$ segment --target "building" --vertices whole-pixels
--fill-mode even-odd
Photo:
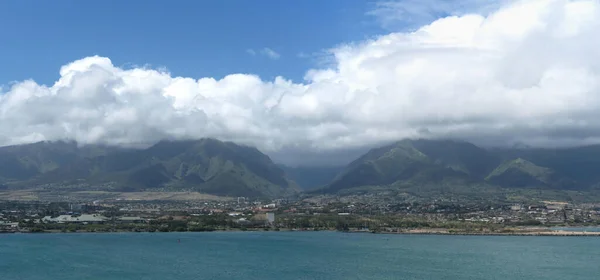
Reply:
[[[269,213],[266,213],[266,218],[268,223],[270,224],[274,223],[275,219],[275,213],[271,212],[267,212]]]
[[[518,211],[522,210],[523,206],[522,208],[522,205],[516,204],[512,205],[511,204],[510,209],[513,211]]]
[[[546,205],[547,209],[552,210],[564,210],[567,205],[567,203],[547,203]]]
[[[15,222],[6,222],[0,221],[0,232],[14,232],[18,230],[19,228],[19,223]]]
[[[267,222],[271,224],[274,223],[275,219],[275,213],[271,212],[267,212],[266,215]]]
[[[43,222],[50,223],[93,223],[100,224],[105,222],[109,219],[101,215],[95,214],[86,214],[78,216],[63,215],[53,218],[50,216],[46,216],[41,219]]]

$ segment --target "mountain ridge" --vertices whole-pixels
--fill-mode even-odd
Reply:
[[[476,186],[484,191],[500,188],[509,189],[529,189],[572,190],[586,191],[591,189],[600,182],[600,176],[594,167],[600,167],[600,145],[558,149],[515,148],[493,149],[485,149],[465,141],[448,140],[406,139],[385,146],[374,148],[347,165],[330,184],[316,191],[318,193],[336,193],[362,187],[386,187],[407,188],[415,192],[426,189],[429,191],[444,187],[450,192],[459,192],[470,186]],[[569,164],[567,170],[563,169],[563,160],[570,162],[585,163],[583,172]],[[583,156],[584,160],[578,160]]]
[[[537,189],[583,191],[600,188],[600,145],[553,149],[522,147],[485,149],[465,141],[448,140],[404,139],[385,146],[374,148],[342,167],[319,167],[315,166],[291,167],[274,163],[269,156],[255,148],[209,138],[196,140],[172,141],[165,140],[143,149],[124,148],[96,145],[79,145],[74,142],[42,142],[25,145],[0,147],[0,185],[5,189],[48,184],[76,185],[83,182],[92,185],[107,185],[110,190],[128,191],[151,190],[193,190],[215,195],[276,197],[297,194],[301,188],[310,194],[346,192],[353,189],[392,188],[418,193],[461,193],[477,195],[477,191],[494,192],[497,188],[510,189]]]
[[[210,194],[231,196],[274,197],[297,193],[298,189],[294,182],[285,177],[285,173],[267,156],[254,147],[238,145],[232,142],[223,142],[209,137],[198,140],[174,141],[161,141],[145,149],[114,148],[95,145],[78,146],[75,142],[42,142],[26,145],[0,147],[0,183],[9,184],[14,186],[39,185],[51,183],[68,185],[72,182],[84,182],[97,185],[111,182],[116,190],[133,191],[151,189],[164,189],[169,190],[192,189]]]

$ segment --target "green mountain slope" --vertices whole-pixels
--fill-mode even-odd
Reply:
[[[555,171],[549,168],[539,166],[521,158],[505,161],[488,175],[486,180],[492,184],[504,187],[517,188],[526,188],[530,187],[547,188],[561,188],[566,189],[576,186],[575,182],[557,174]]]
[[[434,141],[421,139],[412,141],[414,147],[433,160],[436,164],[448,167],[454,170],[466,173],[475,178],[481,179],[486,177],[492,170],[498,166],[502,161],[500,157],[482,148],[478,147],[471,143],[451,140],[440,140]]]
[[[521,149],[495,149],[491,151],[500,156],[505,160],[520,158],[551,169],[586,186],[600,183],[600,145],[592,145],[588,146],[550,149],[533,148]]]
[[[76,182],[96,185],[109,183],[114,189],[131,191],[152,189],[169,190],[190,189],[216,195],[243,196],[261,196],[276,197],[295,193],[299,190],[296,185],[285,177],[285,173],[266,156],[255,148],[211,139],[203,139],[195,141],[162,141],[146,149],[121,149],[96,146],[87,146],[79,147],[73,143],[41,143],[0,148],[0,155],[5,155],[0,162],[0,167],[9,167],[13,169],[0,173],[0,179],[13,185],[38,185],[51,183],[68,185]]]
[[[591,147],[553,150],[547,149],[501,149],[487,150],[466,142],[446,140],[403,140],[391,145],[373,149],[348,165],[333,181],[318,192],[337,193],[351,189],[381,187],[409,190],[414,193],[462,193],[493,192],[498,188],[507,188],[563,190],[587,190],[600,183],[600,147]]]
[[[465,165],[458,164],[453,156],[441,157],[443,156],[434,157],[436,153],[434,149],[422,151],[416,147],[425,145],[429,146],[429,143],[417,142],[409,140],[404,140],[381,148],[373,149],[347,166],[345,170],[340,173],[333,182],[322,190],[326,192],[336,192],[341,190],[364,186],[376,186],[389,185],[401,183],[416,184],[442,183],[446,181],[459,182],[465,182],[470,180],[469,175],[469,169],[463,171]],[[425,151],[432,155],[428,156]]]
[[[4,147],[0,148],[0,179],[10,180],[15,179],[27,179],[38,174],[51,171],[63,165],[73,161],[78,157],[77,145],[73,143],[60,142],[55,144],[45,143],[37,143],[29,145],[15,146]]]

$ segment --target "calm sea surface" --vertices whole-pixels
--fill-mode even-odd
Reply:
[[[221,232],[217,233],[55,234],[0,234],[0,279],[14,280],[23,279],[197,279],[381,279],[600,279],[600,238],[589,237],[451,236],[349,234],[328,232]]]

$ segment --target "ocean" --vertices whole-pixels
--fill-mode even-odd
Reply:
[[[8,234],[0,235],[0,280],[75,279],[141,279],[154,280],[177,279],[329,279],[585,279],[600,279],[600,238],[592,237],[465,236],[417,235],[389,235],[325,232],[212,232],[208,233],[160,233]]]

